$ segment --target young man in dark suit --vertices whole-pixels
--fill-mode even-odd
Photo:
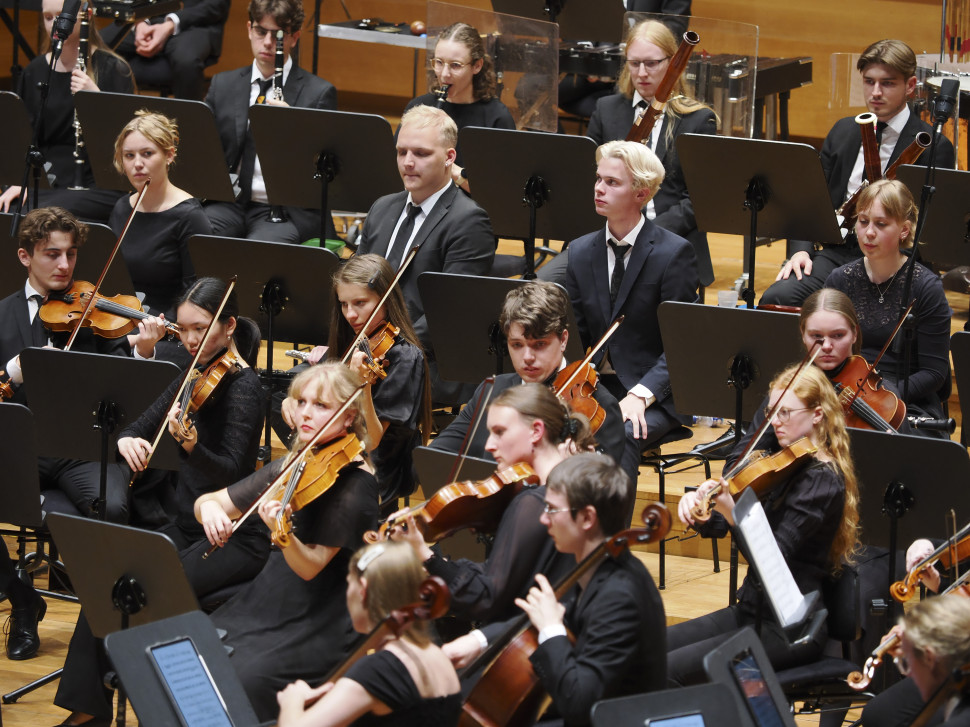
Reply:
[[[515,599],[538,633],[538,647],[530,658],[533,670],[553,702],[548,716],[557,715],[569,727],[582,727],[590,723],[590,711],[597,701],[666,688],[666,661],[661,652],[666,643],[666,621],[662,599],[648,571],[627,548],[614,558],[608,556],[580,578],[579,583],[559,600],[547,578],[540,573],[526,598]],[[547,481],[544,511],[540,518],[560,553],[572,555],[579,564],[608,538],[623,529],[631,502],[625,475],[610,458],[583,452],[567,459],[552,469]],[[464,666],[507,630],[509,622],[490,624],[445,645],[444,650],[457,666]]]
[[[421,246],[401,281],[407,307],[430,364],[434,401],[456,403],[463,401],[458,386],[443,381],[438,375],[422,301],[418,292],[417,278],[425,271],[472,275],[489,275],[494,257],[496,241],[486,212],[453,184],[451,170],[456,155],[457,129],[454,121],[442,110],[426,106],[418,106],[408,111],[402,118],[396,143],[398,169],[404,183],[405,191],[380,198],[371,206],[359,244],[358,254],[375,253],[385,257],[396,270],[413,247]]]
[[[653,224],[641,211],[664,179],[664,168],[653,152],[640,143],[612,141],[597,148],[597,168],[594,199],[597,212],[608,220],[604,228],[570,242],[566,284],[584,347],[595,344],[619,314],[626,318],[594,360],[600,372],[600,382],[618,399],[625,423],[628,443],[623,470],[635,467],[640,453],[687,419],[675,412],[657,310],[662,301],[695,302],[697,297],[698,280],[695,251],[688,241]]]
[[[305,11],[299,0],[250,0],[247,31],[254,59],[251,65],[217,74],[213,79],[205,101],[214,112],[228,167],[239,175],[240,196],[235,203],[209,202],[204,208],[216,235],[280,242],[299,243],[319,235],[319,211],[292,207],[280,208],[282,221],[273,222],[259,158],[255,156],[248,120],[248,108],[255,103],[316,109],[337,110],[336,89],[331,83],[295,66],[290,53],[300,37]],[[284,58],[282,100],[275,99],[270,85],[275,71],[276,34],[279,29],[284,31],[283,44]]]
[[[920,119],[907,105],[916,88],[916,57],[911,48],[900,40],[885,39],[872,44],[860,56],[856,67],[860,71],[867,108],[877,117],[877,138],[880,142],[880,161],[883,172],[913,142],[919,131],[932,132],[932,127]],[[829,274],[836,268],[862,256],[854,231],[848,232],[844,245],[827,246],[815,251],[810,241],[789,240],[790,259],[784,264],[774,283],[763,293],[760,303],[799,306],[813,292],[821,288]],[[850,116],[837,122],[825,139],[820,156],[834,210],[838,209],[863,183],[864,170],[860,125]],[[954,168],[954,148],[948,139],[942,138],[936,152],[935,165],[941,168]],[[930,160],[925,152],[916,163],[925,165]]]

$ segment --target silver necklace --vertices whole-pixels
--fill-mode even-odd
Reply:
[[[878,284],[874,283],[875,287],[876,287],[879,294],[878,302],[883,305],[884,301],[884,297],[891,287],[893,283],[899,272],[899,270],[897,270],[890,279],[885,289],[881,289]]]

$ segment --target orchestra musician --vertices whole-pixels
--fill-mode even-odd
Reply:
[[[10,613],[5,648],[8,660],[26,660],[36,656],[40,646],[38,624],[46,614],[47,604],[31,585],[23,582],[17,575],[13,562],[5,551],[0,556],[0,592],[5,594],[10,603]]]
[[[372,432],[370,456],[380,488],[382,516],[398,509],[397,500],[415,491],[411,452],[430,434],[431,424],[430,388],[426,360],[410,320],[401,290],[396,285],[371,324],[366,334],[377,342],[379,333],[398,329],[391,346],[378,364],[383,366],[387,377],[368,376],[371,370],[366,363],[367,355],[363,349],[354,352],[348,364],[366,380],[375,379],[369,386],[376,421],[368,421],[368,431]],[[355,255],[338,269],[333,278],[333,297],[328,346],[314,348],[309,355],[309,363],[316,363],[325,355],[331,360],[342,360],[391,284],[395,275],[386,260],[377,254]],[[283,416],[288,423],[293,424],[291,413],[284,409]]]
[[[675,411],[657,311],[663,301],[694,302],[697,298],[698,281],[695,251],[688,241],[654,224],[641,213],[664,179],[664,168],[654,153],[642,144],[615,140],[597,148],[597,167],[594,198],[597,213],[607,219],[604,228],[570,242],[566,285],[584,348],[597,341],[620,314],[629,322],[621,326],[592,361],[600,372],[600,383],[617,398],[624,418],[628,443],[621,466],[628,472],[637,470],[640,453],[686,420]]]
[[[932,132],[932,128],[910,109],[907,102],[915,91],[917,60],[911,48],[900,40],[884,39],[871,44],[861,55],[856,66],[862,77],[863,92],[868,110],[876,116],[880,161],[883,171],[914,141],[918,131]],[[798,306],[810,294],[821,287],[835,268],[858,259],[862,254],[854,234],[849,232],[844,245],[828,246],[813,252],[812,242],[789,240],[790,258],[783,266],[774,283],[763,294],[760,303]],[[837,209],[863,184],[864,166],[860,126],[853,117],[846,117],[836,123],[825,139],[820,156],[833,207]],[[940,138],[936,152],[935,165],[940,168],[953,168],[955,155],[952,144],[945,138]],[[914,163],[927,165],[929,154],[925,153]]]
[[[176,379],[140,417],[119,432],[117,447],[124,462],[108,466],[108,486],[126,490],[133,474],[146,471],[152,451],[152,440],[161,427],[179,444],[179,470],[174,478],[152,469],[132,486],[133,521],[169,536],[177,547],[184,571],[196,595],[202,597],[232,584],[244,582],[258,574],[270,552],[264,529],[254,522],[241,529],[229,544],[204,560],[202,556],[208,546],[205,530],[195,521],[193,508],[196,498],[243,477],[254,470],[261,428],[262,388],[253,368],[259,345],[259,332],[255,322],[238,316],[238,301],[231,293],[198,360],[206,369],[228,351],[238,358],[238,369],[227,371],[209,398],[198,406],[195,418],[185,430],[180,425],[180,402],[169,408],[182,378]],[[94,638],[82,609],[77,622],[54,703],[72,712],[64,724],[110,724],[112,692],[104,688],[101,676],[111,668],[100,642]],[[182,340],[187,350],[194,356],[226,293],[227,283],[215,278],[201,278],[184,294],[177,308]]]
[[[378,650],[363,656],[338,680],[312,689],[303,679],[290,684],[278,694],[280,727],[334,727],[346,725],[447,726],[457,724],[462,702],[458,677],[448,658],[431,639],[427,622],[415,618],[398,637],[390,636]],[[346,592],[347,605],[356,631],[366,634],[387,619],[394,610],[419,602],[419,589],[426,575],[413,549],[404,544],[383,542],[367,546],[355,553],[349,564]]]
[[[39,147],[55,179],[51,189],[39,189],[38,206],[61,206],[84,220],[105,222],[121,193],[115,190],[96,188],[90,162],[84,148],[77,148],[73,94],[82,90],[132,94],[136,92],[132,71],[126,62],[106,45],[93,22],[89,24],[88,52],[85,74],[78,67],[80,48],[81,21],[63,44],[61,54],[51,76],[48,96],[43,121],[39,118],[43,101],[40,84],[46,81],[51,58],[49,50],[34,57],[21,74],[16,92],[24,101],[32,126],[40,128]],[[63,0],[44,0],[42,4],[44,26],[49,44],[54,21],[62,10]],[[23,190],[15,184],[0,194],[0,212],[13,211]],[[82,154],[83,164],[82,184],[85,189],[73,190],[68,188],[75,185],[75,155],[78,151]]]
[[[859,317],[863,355],[871,362],[887,342],[908,302],[903,300],[908,259],[911,254],[918,211],[908,188],[898,180],[878,180],[861,191],[857,204],[858,216],[855,229],[864,257],[835,269],[826,280],[826,286],[841,290],[850,298]],[[944,417],[941,395],[948,394],[950,376],[949,349],[951,311],[938,274],[916,262],[910,297],[917,299],[913,312],[916,319],[916,329],[910,349],[909,391],[906,403],[909,414],[939,419]],[[905,359],[903,353],[890,346],[880,363],[880,373],[902,396]],[[948,433],[917,429],[916,433],[946,437]]]
[[[175,301],[189,286],[195,277],[188,249],[188,238],[198,234],[212,234],[211,226],[198,201],[170,181],[168,173],[176,158],[179,134],[176,122],[163,115],[142,109],[122,130],[115,141],[114,167],[126,176],[134,190],[134,194],[120,198],[111,214],[109,225],[119,235],[130,216],[139,192],[149,179],[150,185],[132,221],[121,252],[136,290],[145,294],[143,304],[152,311],[164,313],[171,318]]]
[[[529,594],[514,601],[528,616],[538,635],[538,647],[530,658],[533,669],[552,700],[552,711],[545,714],[547,718],[561,717],[568,727],[589,725],[591,707],[600,700],[665,689],[666,670],[663,658],[666,618],[660,594],[645,566],[626,548],[615,558],[606,558],[559,602],[550,583],[556,582],[547,574],[537,573]],[[572,556],[578,564],[609,536],[624,529],[631,503],[625,474],[609,457],[581,452],[561,462],[549,473],[540,520],[559,553]],[[509,624],[493,624],[482,628],[483,641],[465,636],[443,646],[457,666],[463,666],[480,653],[484,645],[502,633]]]
[[[376,527],[378,510],[378,488],[374,478],[356,457],[338,470],[321,473],[321,494],[294,513],[288,504],[286,514],[292,513],[293,531],[270,555],[268,562],[254,579],[211,615],[214,625],[227,631],[226,644],[234,650],[231,660],[260,721],[275,719],[278,709],[276,694],[294,679],[321,680],[350,652],[355,639],[351,620],[342,592],[348,573],[348,565],[365,532]],[[255,474],[220,491],[203,496],[196,502],[196,513],[212,545],[223,546],[229,538],[232,518],[238,518],[284,468],[302,444],[309,442],[362,383],[356,373],[340,363],[326,362],[302,372],[292,382],[289,395],[296,400],[297,435],[288,456],[258,470]],[[320,445],[333,446],[350,433],[365,447],[367,435],[359,405],[355,403],[325,432]],[[282,502],[271,498],[259,505],[259,517],[274,531]]]
[[[532,383],[509,387],[491,401],[487,414],[489,435],[485,447],[496,461],[500,470],[519,463],[529,464],[539,478],[540,486],[526,486],[513,498],[500,519],[489,555],[483,564],[464,559],[449,560],[430,548],[410,515],[405,526],[389,529],[391,539],[407,541],[414,547],[429,574],[442,577],[451,592],[450,613],[461,619],[486,623],[505,620],[517,614],[513,599],[525,596],[537,573],[543,573],[554,582],[571,568],[570,559],[557,552],[553,541],[539,521],[544,502],[546,478],[551,470],[573,450],[585,451],[595,444],[584,417],[572,415],[548,387]],[[467,636],[476,640],[483,638],[478,631]]]
[[[454,420],[430,442],[430,447],[459,454],[469,430],[474,430],[465,447],[464,454],[475,457],[489,457],[486,450],[487,428],[475,426],[476,404],[484,396],[493,396],[523,383],[540,383],[553,387],[556,376],[567,364],[564,354],[569,334],[567,327],[570,302],[565,290],[554,283],[533,281],[508,291],[499,318],[499,325],[505,337],[514,372],[495,376],[490,388],[487,380],[481,384]],[[595,436],[599,446],[617,462],[622,461],[626,440],[619,406],[613,395],[603,386],[598,386],[594,393],[595,401],[605,410],[605,420]],[[626,473],[635,481],[637,471],[635,467]]]
[[[295,65],[291,54],[300,37],[305,15],[301,0],[249,0],[247,29],[254,60],[251,65],[215,74],[205,100],[215,116],[228,167],[239,174],[240,196],[235,202],[208,201],[204,207],[215,235],[280,242],[299,243],[319,235],[320,211],[285,207],[279,217],[273,217],[267,198],[261,163],[254,150],[252,135],[248,127],[248,107],[258,103],[280,106],[333,110],[337,109],[337,92],[331,83]],[[284,59],[282,88],[277,91],[273,85],[278,30],[285,32],[282,39]],[[275,98],[279,91],[283,98]]]
[[[415,330],[428,358],[432,382],[432,397],[434,402],[457,403],[463,401],[461,385],[442,380],[438,374],[417,281],[422,272],[440,272],[473,275],[489,275],[494,257],[496,241],[486,212],[454,186],[451,173],[457,140],[457,126],[443,110],[418,105],[403,115],[396,142],[398,170],[404,184],[405,191],[379,198],[371,207],[358,246],[358,254],[375,253],[385,257],[395,272],[412,247],[421,246],[401,281],[402,290]]]
[[[849,451],[849,441],[840,405],[834,391],[821,368],[806,365],[792,382],[799,368],[792,366],[776,376],[771,385],[770,406],[780,405],[770,420],[779,448],[788,448],[804,438],[818,450],[805,456],[805,462],[786,479],[761,494],[764,510],[778,545],[802,594],[819,590],[825,577],[838,572],[844,562],[851,562],[858,543],[858,485]],[[761,620],[760,638],[774,669],[784,669],[815,660],[824,646],[824,639],[794,646],[776,621],[769,605],[758,597],[750,575],[738,591],[738,604],[667,628],[668,678],[672,685],[682,686],[704,682],[703,657],[745,626]],[[706,535],[720,537],[733,525],[734,502],[724,479],[704,481],[695,492],[686,492],[679,504],[680,520]],[[714,502],[716,510],[706,523],[693,511],[718,484],[722,487]]]
[[[515,123],[507,107],[498,97],[497,83],[493,60],[486,51],[479,31],[465,23],[457,22],[446,27],[438,35],[433,57],[429,63],[428,80],[431,91],[410,101],[405,108],[405,112],[419,105],[441,108],[454,121],[459,131],[467,126],[515,130]],[[468,192],[468,183],[459,150],[450,171],[455,184]],[[441,92],[444,100],[438,101]]]

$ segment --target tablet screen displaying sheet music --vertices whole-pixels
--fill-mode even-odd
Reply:
[[[757,661],[750,650],[745,650],[734,657],[731,664],[731,669],[757,727],[784,727],[785,723],[779,714],[776,706]]]
[[[694,713],[690,714],[656,719],[645,720],[644,727],[705,727],[704,719],[700,713]]]
[[[190,638],[183,638],[175,641],[148,647],[151,658],[174,705],[183,727],[233,727],[226,706],[204,662]]]

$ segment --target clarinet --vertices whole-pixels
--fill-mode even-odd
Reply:
[[[448,93],[450,86],[449,84],[444,84],[433,89],[433,93],[436,98],[436,108],[442,109],[445,102],[446,102]]]
[[[84,169],[85,145],[81,125],[75,108],[73,124],[75,137],[75,144],[73,152],[74,164],[74,184],[68,188],[74,190],[85,190],[84,181]],[[87,3],[83,3],[81,11],[79,48],[77,62],[77,68],[83,73],[87,73],[87,67],[89,47],[89,36],[90,28]]]
[[[284,30],[276,30],[276,39],[275,62],[272,91],[272,96],[274,100],[283,101],[283,73],[285,61],[284,52]],[[269,215],[269,221],[273,223],[281,223],[287,221],[282,207],[278,206],[272,206]]]

